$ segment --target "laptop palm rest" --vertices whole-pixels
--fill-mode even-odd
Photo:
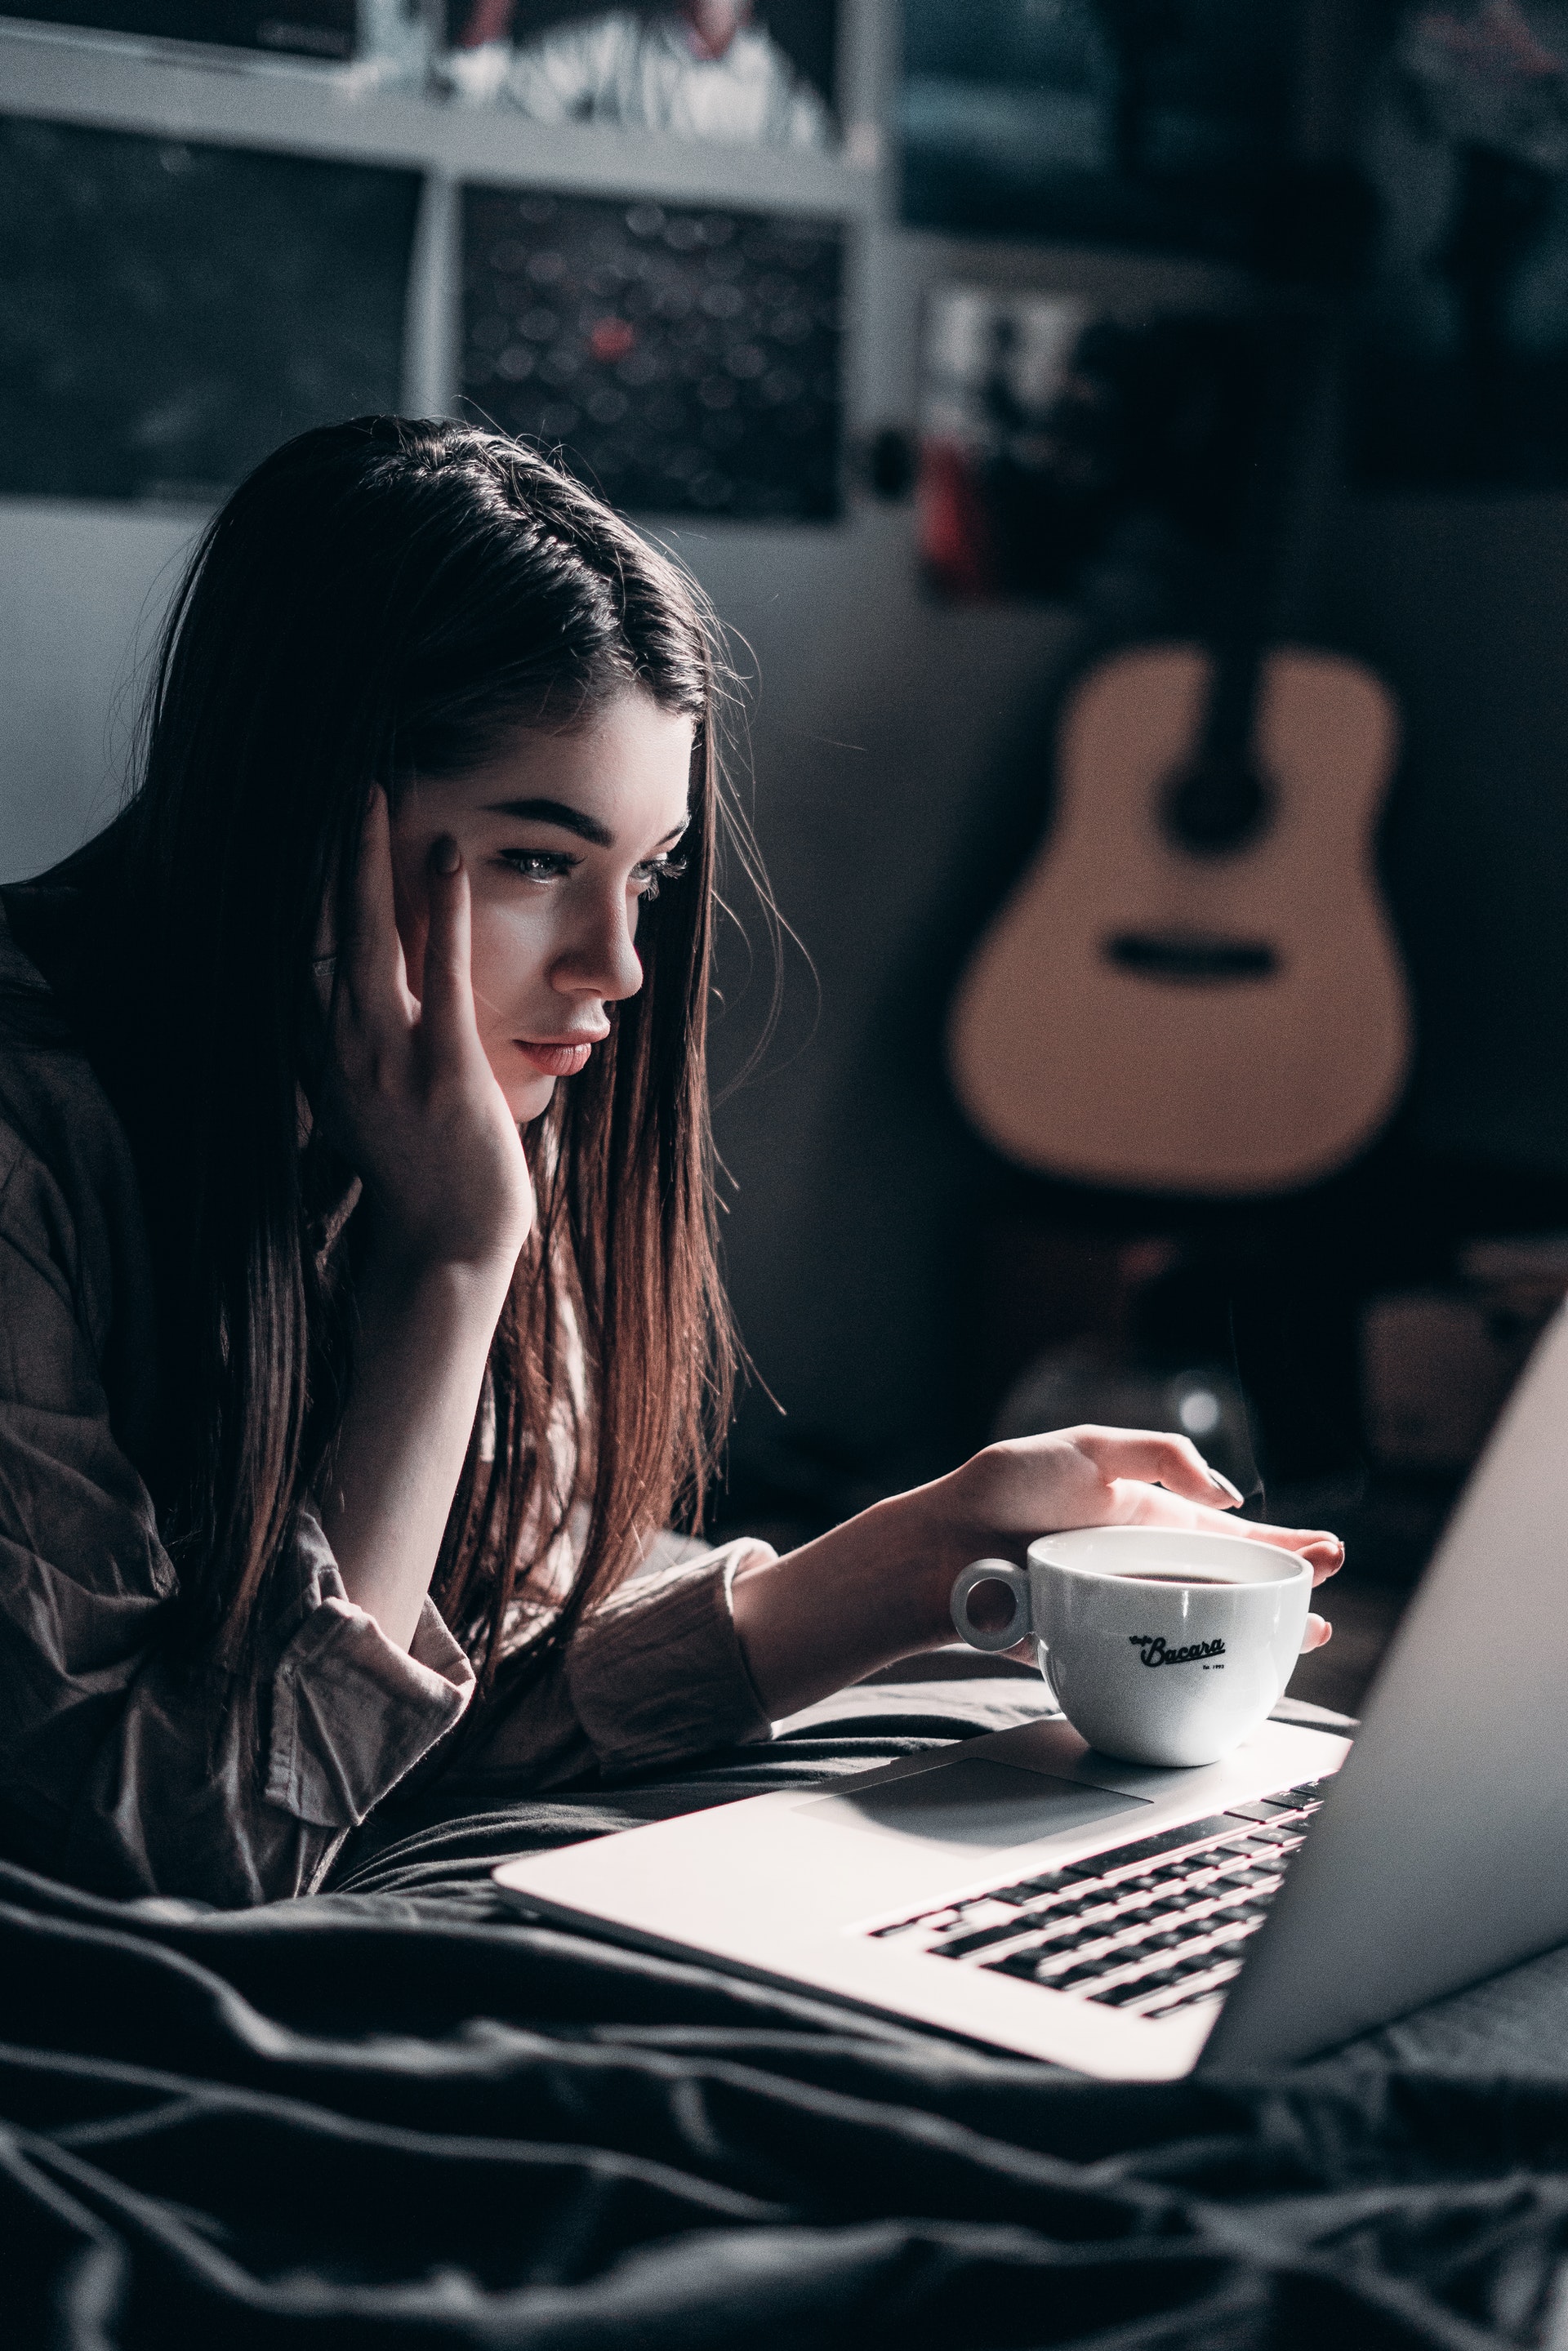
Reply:
[[[1087,1827],[1120,1813],[1145,1809],[1145,1799],[981,1758],[960,1758],[858,1793],[841,1793],[810,1800],[798,1809],[825,1824],[967,1848],[997,1850]]]

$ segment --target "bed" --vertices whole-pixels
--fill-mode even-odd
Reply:
[[[777,1786],[810,1786],[1015,1719],[1040,1701],[1013,1683],[895,1684],[852,1693],[794,1719],[772,1747],[716,1757],[679,1778],[445,1817],[435,1801],[383,1819],[324,1895],[235,1915],[173,1900],[113,1904],[0,1865],[0,1981],[5,1986],[0,2227],[5,2337],[68,2351],[289,2344],[549,2346],[549,2351],[699,2351],[699,2346],[882,2346],[912,2351],[1095,2345],[1097,2351],[1241,2351],[1249,2346],[1568,2345],[1568,1951],[1554,1953],[1317,2064],[1279,2076],[1154,2086],[1107,2085],[507,1915],[488,1886],[495,1860]]]

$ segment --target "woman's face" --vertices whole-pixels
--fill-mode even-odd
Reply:
[[[401,797],[391,824],[397,917],[413,993],[422,993],[430,849],[440,835],[455,838],[469,879],[472,908],[472,979],[476,1019],[487,1058],[516,1119],[525,1124],[548,1107],[557,1079],[576,1074],[610,1026],[607,1007],[636,993],[643,977],[634,944],[641,904],[664,883],[678,887],[679,843],[686,826],[694,727],[690,718],[664,712],[642,690],[629,689],[585,723],[567,732],[524,731],[490,764],[458,778],[415,784]]]

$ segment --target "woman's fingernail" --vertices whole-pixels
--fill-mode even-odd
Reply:
[[[430,851],[430,863],[433,872],[444,876],[451,876],[458,871],[461,862],[458,845],[453,837],[444,835],[437,838]]]
[[[1244,1497],[1239,1489],[1223,1475],[1206,1464],[1206,1470],[1210,1483],[1228,1499],[1233,1505],[1239,1507],[1244,1503]]]

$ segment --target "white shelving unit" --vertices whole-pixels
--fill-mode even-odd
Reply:
[[[1039,285],[1126,305],[1236,299],[1244,283],[1238,273],[1209,264],[904,231],[896,223],[895,164],[884,127],[896,36],[896,0],[840,0],[838,106],[845,134],[837,153],[807,154],[579,126],[537,126],[514,114],[367,89],[356,70],[65,33],[0,16],[0,111],[164,136],[414,168],[429,182],[411,282],[405,405],[428,413],[450,409],[456,386],[457,184],[469,181],[835,217],[846,225],[846,408],[851,422],[912,416],[919,311],[925,287],[944,277],[1006,286]]]
[[[862,119],[852,124],[845,153],[821,156],[578,126],[536,126],[517,114],[366,89],[352,68],[239,61],[237,52],[191,50],[57,34],[0,18],[0,110],[177,137],[402,165],[452,177],[586,192],[612,191],[864,218],[877,202],[878,172],[847,157],[871,152]]]

